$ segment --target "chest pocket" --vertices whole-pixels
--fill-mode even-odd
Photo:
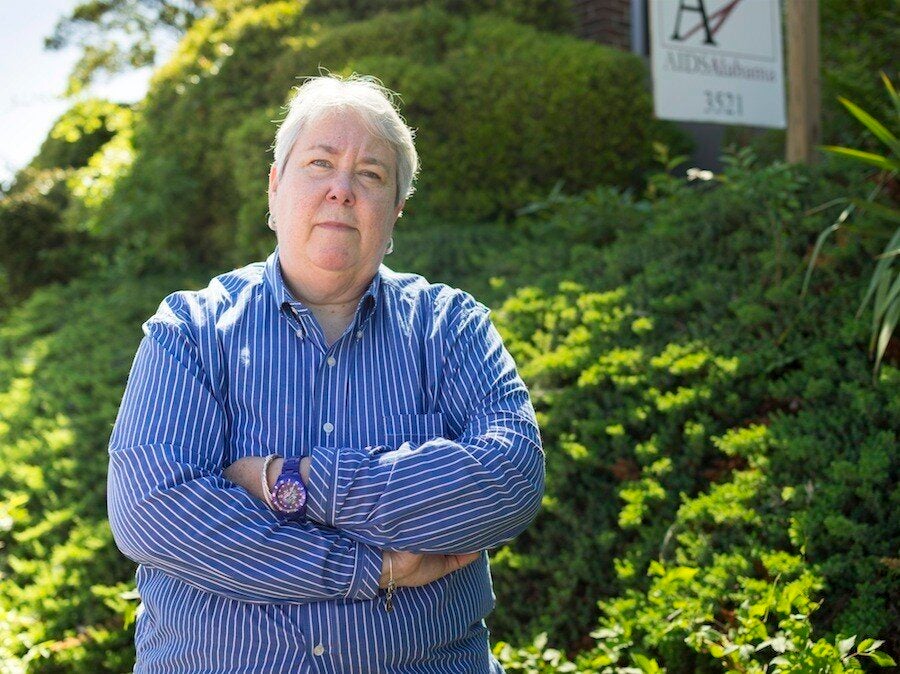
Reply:
[[[437,413],[435,414],[406,414],[383,417],[384,433],[388,445],[392,448],[396,448],[406,442],[414,444],[420,444],[428,440],[438,437],[445,437],[444,414]]]

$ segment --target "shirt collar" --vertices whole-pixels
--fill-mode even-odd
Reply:
[[[293,309],[297,314],[309,313],[309,309],[300,301],[295,298],[284,282],[279,256],[279,249],[277,245],[265,262],[264,278],[279,308],[283,311],[289,311]],[[357,308],[360,321],[364,320],[375,311],[382,282],[382,271],[380,266],[366,290],[360,299]]]

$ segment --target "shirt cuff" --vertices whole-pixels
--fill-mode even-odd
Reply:
[[[356,543],[357,550],[353,575],[346,598],[352,600],[372,600],[378,597],[379,591],[379,582],[381,577],[383,560],[381,551],[377,548],[361,542]]]
[[[311,521],[334,528],[336,486],[338,467],[337,455],[339,450],[317,446],[310,449],[310,461],[309,480],[307,486],[307,516]]]

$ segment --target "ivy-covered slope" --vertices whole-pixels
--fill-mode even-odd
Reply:
[[[767,662],[766,638],[832,640],[856,634],[897,641],[897,486],[900,392],[896,355],[873,386],[866,353],[868,324],[852,316],[875,243],[839,237],[816,271],[811,295],[801,303],[797,293],[811,243],[828,214],[803,215],[843,188],[816,173],[778,166],[730,168],[720,184],[689,188],[673,181],[651,202],[603,187],[509,224],[399,231],[390,265],[467,288],[495,308],[494,317],[530,388],[540,417],[548,465],[547,496],[537,522],[516,541],[492,554],[498,606],[490,620],[494,638],[528,645],[539,631],[580,659],[583,672],[598,663],[647,657],[675,672],[724,672],[722,653],[733,643],[751,644],[750,660]],[[174,287],[198,287],[218,269],[126,280],[109,276],[46,288],[4,319],[0,328],[0,444],[3,563],[0,586],[0,655],[16,663],[30,653],[32,671],[121,671],[129,655],[132,566],[114,550],[105,517],[106,442],[143,320]],[[511,670],[526,658],[504,650]]]
[[[106,444],[143,321],[172,289],[201,287],[212,275],[266,255],[275,243],[264,223],[267,148],[289,86],[321,64],[336,72],[373,72],[404,94],[404,111],[419,133],[423,179],[398,228],[390,266],[463,287],[494,308],[493,316],[533,393],[547,454],[547,494],[540,518],[517,541],[492,554],[498,606],[490,621],[498,652],[510,671],[610,671],[626,666],[682,672],[758,671],[796,664],[803,672],[850,661],[862,637],[885,639],[882,650],[898,654],[898,610],[900,378],[896,348],[891,350],[877,386],[871,383],[867,316],[853,317],[875,255],[891,228],[876,220],[863,221],[864,239],[842,230],[820,258],[809,297],[797,299],[811,245],[836,214],[822,206],[863,180],[842,164],[814,170],[753,164],[749,155],[733,157],[725,174],[709,184],[691,186],[663,174],[648,176],[650,143],[672,133],[650,119],[643,64],[633,57],[493,16],[446,11],[456,0],[354,22],[324,18],[293,2],[253,3],[222,0],[223,12],[196,25],[136,111],[95,101],[64,116],[34,163],[0,203],[0,447],[0,672],[122,672],[132,665],[133,565],[113,547],[105,510]]]

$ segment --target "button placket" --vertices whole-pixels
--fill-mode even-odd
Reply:
[[[330,410],[335,409],[334,398],[335,400],[335,373],[334,366],[337,362],[335,356],[330,354],[320,364],[317,378],[322,384],[321,388],[324,395],[322,399],[323,405],[323,410],[326,414],[330,414]],[[329,446],[333,446],[333,438],[332,434],[335,429],[335,422],[339,420],[336,418],[324,421],[321,427],[326,436],[325,443]]]
[[[289,306],[288,309],[290,316],[293,320],[291,321],[293,330],[296,337],[303,339],[306,335],[306,330],[302,314],[293,306]]]

